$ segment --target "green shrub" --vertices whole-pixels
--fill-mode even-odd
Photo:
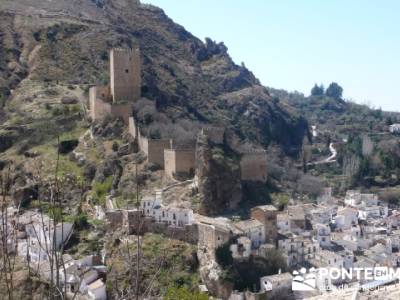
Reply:
[[[57,223],[62,221],[63,217],[63,213],[62,208],[58,207],[50,207],[48,211],[49,217],[57,222]]]
[[[229,242],[222,245],[216,249],[215,253],[218,264],[225,268],[232,265],[233,261],[232,252],[231,254],[230,248],[230,244]]]
[[[175,287],[170,287],[167,291],[166,296],[165,294],[164,300],[207,300],[210,298],[206,295],[198,292],[192,292],[187,289],[187,288],[183,287],[179,287],[173,286]]]
[[[93,191],[93,197],[96,203],[99,204],[103,205],[105,204],[106,196],[110,191],[112,187],[113,177],[111,176],[109,177],[107,177],[105,181],[104,179],[104,182],[97,182],[94,184]]]

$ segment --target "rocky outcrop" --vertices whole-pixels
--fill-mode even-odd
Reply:
[[[199,268],[200,277],[206,285],[210,293],[222,299],[228,299],[232,292],[233,288],[233,284],[223,279],[223,274],[224,272],[219,264],[215,260],[213,253],[208,250],[204,252],[202,248],[197,251],[197,255],[199,262],[200,267]]]
[[[106,118],[100,122],[95,122],[92,127],[92,131],[95,136],[98,136],[106,138],[116,138],[121,136],[125,128],[125,125],[122,119],[117,118],[117,119],[109,117]]]
[[[222,148],[212,148],[203,134],[199,134],[196,149],[196,175],[198,179],[198,188],[200,196],[201,205],[200,210],[201,214],[213,215],[221,213],[226,213],[227,211],[236,209],[242,197],[240,174],[240,170],[238,162],[234,158],[227,155]]]
[[[70,105],[72,104],[76,104],[78,103],[78,99],[75,97],[69,96],[66,96],[62,97],[60,101],[61,101],[62,104]]]

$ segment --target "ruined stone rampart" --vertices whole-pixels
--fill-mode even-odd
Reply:
[[[114,103],[112,104],[111,105],[111,114],[114,118],[115,117],[123,119],[125,124],[128,124],[129,122],[129,118],[132,114],[132,105],[129,103]]]
[[[265,150],[251,150],[242,154],[242,157],[240,162],[241,174],[241,179],[245,181],[257,181],[266,182],[267,178],[267,154]]]
[[[166,175],[172,178],[176,175],[181,174],[186,174],[193,175],[195,167],[195,149],[164,149],[164,167]]]
[[[123,222],[123,211],[121,210],[111,210],[106,212],[106,218],[109,228],[114,231],[120,228],[122,228]]]
[[[156,164],[162,167],[164,167],[164,150],[167,149],[171,148],[171,146],[172,140],[168,139],[150,139],[146,137],[144,137],[138,130],[138,142],[140,150],[144,152],[147,156],[147,162]]]
[[[180,227],[176,227],[170,226],[166,223],[156,222],[153,220],[148,220],[146,223],[146,228],[147,232],[150,232],[164,235],[170,238],[174,239],[179,240],[193,244],[198,244],[198,228],[197,224],[187,225]]]
[[[111,113],[110,95],[108,87],[104,86],[94,86],[89,89],[89,98],[90,116],[93,120],[97,120],[101,119],[105,117]]]

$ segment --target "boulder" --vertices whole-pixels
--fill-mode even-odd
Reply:
[[[89,163],[85,165],[83,173],[85,178],[90,182],[93,180],[96,174],[96,165],[93,163]]]
[[[61,98],[61,103],[64,104],[69,105],[73,104],[77,104],[78,103],[78,99],[76,97],[70,96],[65,96]]]
[[[129,143],[122,145],[118,148],[117,152],[118,154],[118,156],[123,156],[128,155],[131,151]]]
[[[25,157],[28,158],[34,158],[40,155],[41,154],[36,151],[25,151],[24,154]]]

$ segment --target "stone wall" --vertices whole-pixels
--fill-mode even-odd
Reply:
[[[223,127],[207,126],[209,127],[203,127],[201,133],[205,135],[210,142],[216,144],[223,144],[224,142],[225,128]]]
[[[171,148],[172,140],[168,139],[149,139],[140,134],[140,130],[139,132],[139,146],[140,150],[144,152],[147,156],[147,162],[156,164],[162,167],[164,167],[164,151],[165,149],[169,149]]]
[[[194,174],[195,164],[195,149],[164,149],[164,164],[165,174],[172,178],[178,174],[190,174],[190,175]]]
[[[265,150],[254,150],[242,154],[240,165],[241,171],[241,179],[245,181],[255,181],[266,182],[267,178],[267,155]]]
[[[273,242],[276,240],[277,236],[277,216],[278,212],[275,208],[275,210],[264,210],[258,207],[256,207],[251,209],[251,216],[250,214],[251,219],[254,219],[259,221],[264,224],[265,230],[265,240],[268,242]]]
[[[198,224],[198,241],[199,249],[204,247],[212,251],[216,249],[222,245],[226,243],[233,237],[233,233],[228,230],[224,228],[213,225],[202,223]]]
[[[130,102],[138,100],[141,94],[141,70],[140,53],[139,49],[112,49],[110,55],[110,78],[111,94],[112,94],[114,103],[130,101]]]
[[[106,218],[108,225],[109,228],[114,231],[115,230],[122,228],[123,222],[123,211],[121,210],[111,210],[106,212]]]
[[[111,103],[107,101],[100,98],[96,98],[96,87],[90,88],[90,97],[89,101],[90,109],[90,117],[94,120],[100,120],[104,118],[109,115],[113,117],[117,117],[124,120],[125,124],[129,124],[129,118],[132,113],[132,105],[128,103]]]
[[[114,213],[110,214],[110,218],[107,214],[107,219],[109,220],[109,224],[113,224],[122,228],[126,229],[128,234],[136,234],[138,233],[143,234],[147,232],[157,234],[161,234],[172,239],[180,240],[186,242],[193,244],[198,244],[198,228],[197,224],[187,225],[180,227],[176,227],[170,226],[165,222],[156,222],[153,218],[149,217],[145,217],[141,215],[139,211],[135,210],[127,211],[126,210],[121,213],[116,214]],[[117,220],[116,215],[121,216],[121,221]],[[111,227],[114,229],[116,227]]]
[[[97,120],[101,119],[105,117],[111,113],[111,108],[109,88],[106,86],[94,86],[89,89],[89,102],[90,116],[93,120]]]
[[[128,124],[129,122],[129,118],[132,114],[132,105],[129,103],[114,103],[112,104],[111,105],[111,114],[113,117],[117,117],[123,119],[125,124]]]
[[[129,125],[128,130],[130,134],[133,138],[133,139],[137,139],[135,138],[138,137],[138,127],[136,125],[135,119],[133,117],[129,117]]]

